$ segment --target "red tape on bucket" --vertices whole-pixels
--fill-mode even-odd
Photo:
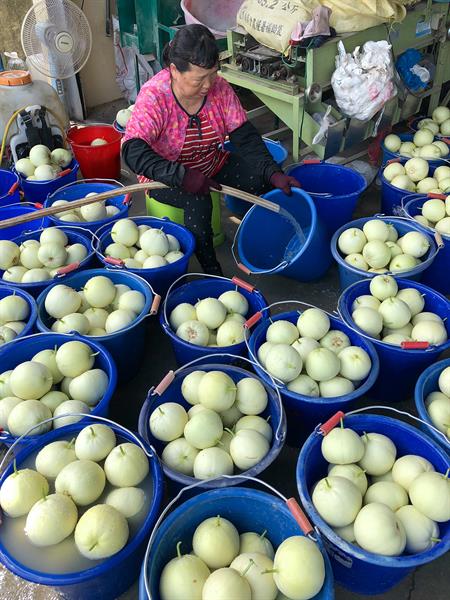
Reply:
[[[107,263],[118,266],[124,266],[124,261],[121,259],[119,259],[111,257],[106,257],[105,260]]]
[[[62,171],[57,174],[57,177],[62,177],[70,173],[71,173],[71,169],[69,168],[67,169],[66,169]]]
[[[157,314],[160,304],[161,300],[161,296],[158,294],[156,294],[153,300],[150,310],[150,315],[154,315]]]
[[[18,188],[19,186],[19,182],[17,181],[11,186],[12,187],[8,190],[7,195],[13,195]]]
[[[262,313],[259,311],[258,311],[244,323],[244,326],[248,329],[249,329],[259,321],[262,317]]]
[[[303,511],[295,498],[289,498],[286,503],[291,513],[303,532],[305,536],[309,535],[313,532],[313,528],[307,517]]]
[[[328,420],[319,427],[319,431],[324,435],[326,435],[339,423],[341,419],[345,418],[345,414],[343,411],[339,411]]]
[[[421,349],[426,349],[430,346],[429,342],[423,341],[424,342],[416,341],[403,341],[401,344],[402,349],[406,350]]]
[[[75,263],[70,263],[70,264],[60,268],[57,272],[57,275],[61,275],[69,273],[79,268],[80,264],[79,262],[73,262]]]
[[[175,375],[173,369],[166,374],[166,375],[161,381],[155,388],[154,390],[154,394],[161,396],[175,379]]]
[[[251,293],[255,290],[255,287],[249,283],[237,277],[233,277],[231,281],[236,285],[247,291]]]
[[[251,273],[251,271],[244,265],[241,262],[237,265],[240,270],[242,270],[245,274],[250,275]]]
[[[443,194],[429,192],[428,194],[427,192],[427,197],[429,198],[445,200],[447,199],[447,195]]]

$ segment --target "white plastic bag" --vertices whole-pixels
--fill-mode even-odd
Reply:
[[[338,44],[339,54],[336,58],[336,68],[331,80],[332,85],[338,107],[344,115],[364,121],[371,119],[397,93],[393,77],[393,69],[391,47],[387,41],[374,42],[370,41],[364,44],[362,52],[358,46],[352,54],[346,53],[342,40]]]

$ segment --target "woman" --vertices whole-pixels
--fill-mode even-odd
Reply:
[[[184,209],[185,224],[195,236],[197,257],[205,273],[220,275],[222,271],[214,251],[211,224],[212,207],[210,189],[220,190],[222,183],[260,196],[272,187],[278,188],[290,195],[292,186],[300,186],[295,179],[284,174],[273,160],[257,130],[247,119],[246,114],[231,86],[218,75],[218,51],[214,37],[208,29],[201,25],[188,25],[180,29],[164,52],[165,68],[146,83],[138,95],[132,115],[127,124],[122,149],[123,157],[127,165],[137,174],[140,181],[154,180],[166,184],[170,189],[152,191],[152,196],[160,202]],[[221,149],[227,135],[235,148],[231,154]]]

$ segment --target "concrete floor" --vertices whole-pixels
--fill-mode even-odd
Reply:
[[[118,387],[111,404],[111,418],[132,429],[136,429],[139,412],[149,388],[157,384],[168,371],[176,366],[170,343],[160,328],[158,318],[149,319],[148,343],[142,366],[136,377],[125,385]],[[265,296],[268,302],[291,299],[300,300],[330,311],[335,311],[339,293],[337,269],[334,265],[320,281],[307,284],[300,283],[278,276],[251,277],[251,281]],[[449,597],[450,554],[416,570],[391,591],[379,596],[380,600],[443,600]],[[285,446],[275,463],[265,471],[262,478],[273,485],[288,497],[297,495],[295,476],[295,467],[298,455],[298,449]],[[31,585],[19,580],[4,570],[0,569],[0,600],[56,600],[61,597],[50,589]],[[217,251],[225,276],[230,277],[238,273],[230,252],[230,245],[237,227],[235,219],[224,206],[222,217],[227,240]],[[379,190],[374,184],[362,197],[354,217],[374,215],[379,209]],[[94,121],[111,122],[116,111],[122,106],[122,101],[100,107],[88,116]],[[336,585],[336,600],[355,600],[364,596],[352,593]],[[131,211],[133,215],[145,214],[143,197],[136,196]],[[138,598],[138,589],[136,584],[120,600],[134,600]],[[398,404],[398,408],[415,412],[413,401]],[[258,124],[262,132],[272,127],[267,121],[262,120]],[[124,183],[135,181],[134,177],[124,171],[122,179]],[[190,272],[198,272],[198,263],[194,258],[190,265]],[[289,309],[281,308],[280,312]]]

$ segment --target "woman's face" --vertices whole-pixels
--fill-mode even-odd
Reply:
[[[206,96],[213,84],[217,76],[218,66],[208,69],[194,65],[190,65],[190,70],[183,72],[179,71],[173,63],[170,67],[171,76],[179,94],[180,94],[185,98],[200,98]]]

